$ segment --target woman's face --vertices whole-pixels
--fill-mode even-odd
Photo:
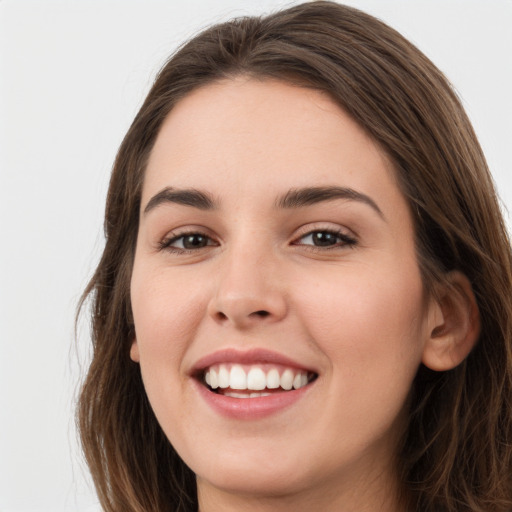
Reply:
[[[219,489],[225,492],[280,495],[320,490],[332,500],[332,490],[355,493],[359,486],[393,479],[393,460],[404,419],[404,405],[430,332],[430,316],[415,253],[413,225],[406,201],[399,190],[390,162],[375,143],[326,94],[278,82],[239,78],[209,85],[190,94],[176,106],[162,127],[148,163],[143,190],[141,216],[131,287],[136,334],[130,356],[140,363],[145,388],[160,425],[183,460],[197,474],[200,496]]]

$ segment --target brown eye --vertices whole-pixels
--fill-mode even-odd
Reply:
[[[186,233],[177,236],[173,236],[162,241],[159,247],[164,250],[168,250],[172,252],[189,251],[198,250],[210,246],[218,245],[213,239],[206,235],[198,232],[192,232]]]
[[[199,234],[192,234],[181,237],[182,241],[183,248],[188,249],[195,249],[205,247],[208,243],[208,239],[206,236]]]
[[[319,246],[329,246],[334,245],[339,242],[339,237],[333,233],[327,232],[316,232],[311,234],[311,238],[314,245]]]
[[[322,248],[349,246],[355,245],[357,241],[353,238],[343,233],[324,230],[316,230],[318,231],[313,231],[301,237],[298,242],[298,245],[304,245]]]

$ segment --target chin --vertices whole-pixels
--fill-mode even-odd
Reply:
[[[314,474],[317,479],[319,472],[312,470],[301,461],[299,456],[285,457],[280,452],[257,449],[258,453],[253,454],[248,451],[234,451],[228,454],[223,454],[208,462],[202,456],[196,459],[201,462],[196,468],[192,463],[191,468],[196,474],[199,480],[225,492],[240,495],[273,496],[280,496],[294,494],[303,490],[310,483]]]
[[[296,475],[296,468],[292,469],[282,470],[270,467],[254,469],[255,468],[222,468],[222,470],[216,471],[210,475],[206,474],[196,476],[207,484],[223,491],[227,493],[242,496],[276,497],[296,494],[304,490],[308,479],[303,475]]]

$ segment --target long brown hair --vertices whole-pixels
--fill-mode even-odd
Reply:
[[[409,202],[415,225],[418,258],[427,292],[453,268],[463,272],[472,283],[481,315],[481,335],[476,347],[462,364],[448,372],[433,372],[421,366],[411,391],[409,424],[398,462],[410,508],[424,512],[472,511],[495,512],[512,510],[512,267],[511,248],[486,162],[467,116],[445,77],[418,49],[382,22],[355,9],[323,1],[302,4],[268,16],[241,18],[209,28],[180,48],[163,67],[120,147],[113,170],[107,200],[105,220],[106,245],[100,263],[83,296],[92,300],[93,358],[79,401],[78,416],[83,446],[103,508],[109,512],[172,512],[197,510],[195,476],[180,459],[158,425],[145,394],[138,366],[130,360],[129,351],[134,335],[129,288],[137,232],[142,183],[147,159],[163,121],[177,102],[192,90],[220,79],[242,74],[262,79],[273,78],[326,92],[365,129],[393,160],[401,189]]]

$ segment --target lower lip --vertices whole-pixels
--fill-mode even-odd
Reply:
[[[297,390],[285,391],[281,393],[274,393],[268,396],[264,396],[251,398],[236,398],[214,393],[195,379],[195,384],[201,396],[213,410],[222,415],[231,418],[243,420],[253,420],[267,417],[278,413],[291,406],[305,396],[313,384],[313,382]]]

